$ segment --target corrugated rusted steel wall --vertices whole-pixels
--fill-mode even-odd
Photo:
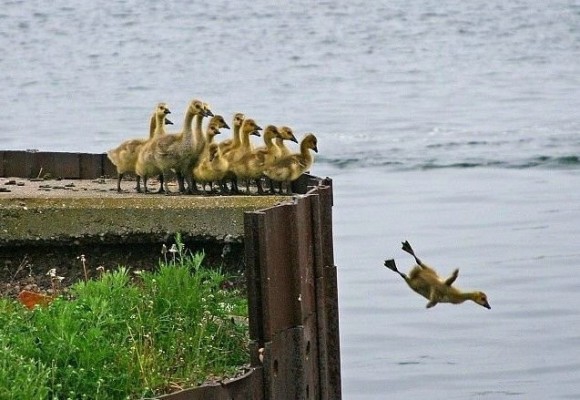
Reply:
[[[269,209],[246,213],[245,235],[250,315],[250,335],[253,351],[263,349],[264,399],[341,399],[340,362],[336,268],[333,259],[332,236],[332,188],[330,179],[318,182],[312,177],[306,177],[302,184],[316,183],[305,196],[295,196],[293,204],[283,204]]]

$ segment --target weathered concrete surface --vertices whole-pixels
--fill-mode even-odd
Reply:
[[[149,194],[140,194],[133,191],[116,193],[116,179],[74,180],[31,180],[24,178],[0,178],[0,216],[0,280],[8,281],[18,274],[45,271],[51,268],[70,271],[73,276],[81,265],[77,257],[84,253],[93,268],[102,265],[108,268],[125,265],[137,268],[152,268],[160,260],[162,244],[169,246],[174,242],[176,233],[180,233],[186,248],[192,251],[204,251],[207,259],[212,265],[222,265],[236,269],[243,268],[244,212],[271,207],[280,202],[289,201],[287,196],[192,196]],[[135,182],[126,182],[124,187],[133,187]]]

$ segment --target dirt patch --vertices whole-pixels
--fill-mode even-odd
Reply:
[[[99,267],[112,271],[120,266],[125,266],[132,272],[141,270],[152,271],[158,268],[160,261],[171,260],[171,253],[162,254],[162,244],[126,244],[115,245],[99,245],[89,244],[85,246],[38,246],[18,248],[0,248],[0,296],[14,298],[23,290],[52,295],[57,287],[61,293],[67,293],[69,287],[74,283],[86,277],[90,279],[99,277]],[[203,251],[205,255],[204,265],[220,268],[233,278],[231,284],[244,287],[244,243],[230,243],[185,241],[184,246],[191,252]],[[57,282],[49,275],[52,269],[56,270],[54,275],[64,278]],[[166,248],[170,247],[174,240],[167,241]]]

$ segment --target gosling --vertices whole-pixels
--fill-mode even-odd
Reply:
[[[315,135],[309,132],[302,140],[300,144],[300,152],[289,156],[284,157],[276,161],[264,170],[264,174],[273,181],[280,182],[280,187],[282,187],[282,183],[286,183],[287,193],[290,194],[291,190],[292,182],[299,178],[302,174],[309,170],[313,163],[314,159],[310,151],[318,152],[317,139]]]
[[[452,286],[458,276],[459,270],[455,269],[449,277],[445,279],[441,278],[435,270],[425,264],[416,256],[414,251],[408,241],[402,242],[402,249],[413,256],[417,264],[413,267],[408,276],[398,270],[393,259],[389,259],[385,261],[384,265],[401,276],[412,290],[429,300],[425,308],[431,308],[440,303],[445,303],[460,304],[467,300],[470,300],[488,309],[491,309],[486,294],[480,291],[464,292]]]
[[[126,173],[134,173],[139,152],[148,139],[129,139],[120,144],[117,148],[109,150],[107,153],[107,157],[116,167],[118,176],[117,183],[117,192],[122,193],[121,184],[122,179]],[[162,110],[166,115],[171,113],[165,103],[159,103],[156,109],[153,113],[150,120],[150,126],[149,137],[150,139],[154,137],[156,131],[156,116],[157,110]],[[140,192],[140,178],[137,174],[137,183],[136,190]],[[166,125],[173,125],[173,122],[166,118],[164,121]]]

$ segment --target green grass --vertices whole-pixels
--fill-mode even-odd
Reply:
[[[220,289],[226,278],[221,272],[201,266],[203,254],[190,255],[179,244],[170,261],[162,262],[156,272],[143,272],[136,281],[125,267],[105,273],[99,279],[76,283],[71,289],[73,299],[57,298],[47,307],[36,307],[31,312],[14,300],[0,299],[0,399],[130,399],[153,396],[180,388],[198,385],[209,377],[226,376],[248,362],[248,328],[237,316],[247,317],[247,300],[239,291]]]

